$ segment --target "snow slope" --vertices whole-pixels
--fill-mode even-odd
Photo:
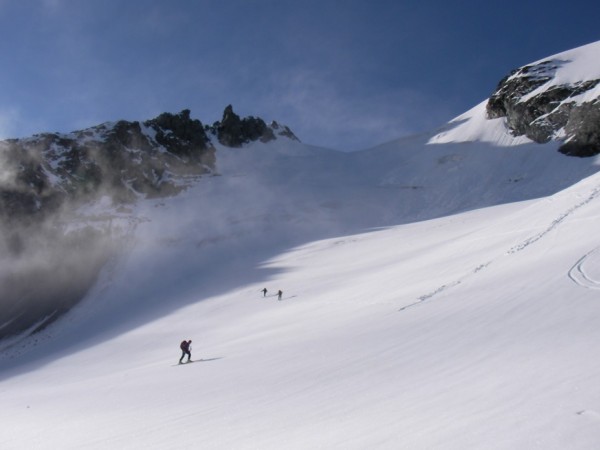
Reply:
[[[110,263],[86,299],[65,317],[32,338],[5,343],[0,355],[0,449],[399,449],[592,449],[600,443],[600,361],[596,356],[600,333],[600,246],[596,234],[600,211],[599,158],[571,158],[556,152],[557,144],[539,145],[511,137],[501,121],[485,121],[480,105],[436,132],[399,140],[363,152],[340,153],[283,140],[236,149],[217,148],[219,176],[205,177],[176,198],[143,201],[116,217],[128,234],[121,255]],[[191,338],[194,363],[179,366],[180,340]],[[81,213],[96,218],[111,212],[107,199]],[[283,289],[282,302],[274,294]]]
[[[592,448],[600,438],[600,389],[596,382],[600,369],[594,343],[599,341],[597,290],[600,286],[598,243],[594,236],[600,209],[600,175],[592,175],[574,186],[541,199],[510,203],[421,222],[407,223],[423,213],[410,198],[444,200],[449,211],[477,203],[464,187],[485,175],[498,184],[493,204],[517,195],[513,185],[526,182],[525,197],[565,183],[562,178],[595,171],[595,161],[567,158],[544,146],[522,147],[524,154],[501,169],[506,147],[424,145],[427,136],[358,154],[337,154],[292,143],[286,146],[258,145],[237,152],[220,149],[222,176],[207,178],[181,196],[166,201],[142,202],[134,213],[140,219],[125,256],[114,262],[84,303],[65,319],[36,338],[4,352],[0,385],[0,421],[1,449],[106,448],[241,448],[386,448],[439,449]],[[194,364],[177,366],[179,340],[193,338]],[[503,185],[516,169],[543,174]],[[406,225],[367,230],[368,226],[402,223]],[[404,202],[389,203],[393,197],[408,192]],[[279,288],[285,292],[281,303],[273,295]],[[264,286],[270,290],[266,299],[259,292]]]
[[[533,142],[524,135],[520,136],[514,136],[507,132],[505,124],[506,118],[487,119],[486,114],[486,106],[488,101],[487,99],[470,110],[452,120],[428,141],[431,144],[438,144],[468,142],[483,142],[502,147],[509,147],[527,144]]]

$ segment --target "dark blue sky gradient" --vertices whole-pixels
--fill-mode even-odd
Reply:
[[[44,131],[71,131],[115,119],[146,120],[164,111],[177,112],[188,107],[204,124],[219,120],[225,106],[231,103],[240,116],[252,115],[288,124],[303,142],[345,150],[365,148],[412,133],[435,128],[488,97],[502,77],[516,67],[571,48],[600,40],[600,2],[575,0],[568,2],[396,1],[178,0],[174,1],[110,0],[85,1],[73,0],[0,0],[0,137],[21,137]]]

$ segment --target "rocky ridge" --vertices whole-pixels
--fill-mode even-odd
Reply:
[[[570,61],[559,56],[516,69],[502,79],[487,103],[487,115],[489,119],[506,118],[506,124],[515,136],[525,136],[537,143],[545,143],[551,140],[558,140],[562,142],[559,151],[568,155],[582,157],[592,156],[600,153],[600,79],[569,80],[565,82],[557,82],[557,75],[562,68],[568,66]]]
[[[252,117],[240,119],[229,105],[225,110],[222,121],[215,122],[212,126],[204,126],[199,120],[190,118],[190,110],[184,110],[177,114],[165,113],[144,122],[122,120],[114,123],[107,123],[67,134],[45,133],[24,139],[11,139],[0,142],[0,158],[5,176],[0,181],[0,220],[39,220],[38,216],[54,211],[67,201],[86,201],[107,194],[117,203],[130,202],[141,196],[148,197],[175,195],[196,177],[214,173],[216,162],[215,140],[226,146],[237,147],[258,140],[266,142],[281,136],[297,139],[288,127],[282,127],[275,122],[268,126],[262,119]]]

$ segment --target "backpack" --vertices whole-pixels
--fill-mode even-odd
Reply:
[[[185,341],[182,341],[180,345],[180,349],[184,351],[187,351],[189,346],[188,342],[184,340]]]

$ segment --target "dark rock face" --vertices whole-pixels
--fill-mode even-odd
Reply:
[[[270,127],[261,119],[250,116],[242,119],[234,112],[232,106],[228,105],[224,111],[221,122],[215,122],[210,130],[216,135],[220,143],[229,147],[240,147],[244,144],[255,141],[268,142],[276,139],[275,130],[279,130],[279,125],[274,122]],[[286,127],[278,134],[294,140],[298,140],[294,134]]]
[[[0,177],[0,223],[13,220],[34,222],[42,219],[44,215],[55,212],[66,202],[85,202],[107,194],[115,203],[130,202],[139,197],[155,197],[176,195],[195,177],[214,172],[216,163],[215,149],[211,142],[211,135],[225,146],[238,147],[253,141],[269,142],[280,136],[297,140],[291,130],[274,122],[269,126],[261,119],[252,117],[241,119],[229,105],[225,110],[222,121],[206,128],[199,120],[190,118],[190,110],[184,110],[177,114],[165,113],[143,123],[123,121],[98,126],[68,134],[46,133],[26,139],[0,141],[0,163],[6,176]]]
[[[243,119],[233,112],[233,107],[230,105],[225,108],[221,122],[215,125],[216,132],[219,142],[224,145],[230,147],[241,147],[243,144],[260,139],[264,142],[266,142],[274,139],[274,135],[263,120],[259,118],[250,117]]]
[[[275,121],[272,121],[270,125],[271,129],[275,130],[274,131],[277,135],[287,137],[287,138],[292,140],[299,141],[299,140],[288,126],[282,125],[281,125]]]
[[[190,119],[189,110],[174,115],[166,113],[144,123],[121,121],[114,124],[105,124],[66,135],[58,134],[44,134],[21,140],[11,140],[0,143],[0,155],[12,178],[0,184],[0,219],[8,217],[30,218],[36,214],[53,211],[64,201],[86,201],[102,195],[109,195],[116,203],[132,201],[138,196],[162,196],[175,194],[185,187],[182,177],[211,173],[215,165],[215,150],[207,136],[200,121]]]
[[[556,60],[548,60],[535,65],[525,66],[514,71],[502,80],[490,98],[487,105],[487,115],[490,119],[506,117],[507,125],[516,136],[524,135],[537,143],[545,143],[552,139],[558,139],[565,142],[559,151],[574,156],[590,156],[600,153],[600,123],[597,116],[600,111],[600,101],[596,99],[583,103],[576,101],[576,97],[598,86],[600,80],[589,80],[571,84],[556,85],[544,90],[544,85],[555,77],[557,69],[565,62]]]
[[[163,113],[154,119],[144,122],[145,126],[153,128],[156,132],[155,138],[157,143],[165,147],[172,153],[176,155],[189,158],[193,161],[201,161],[203,157],[206,157],[207,149],[213,148],[201,122],[196,119],[190,119],[190,110],[184,110],[178,114]],[[211,158],[214,165],[214,149]]]
[[[582,157],[593,156],[600,153],[600,101],[597,100],[593,102],[584,104],[572,111],[565,127],[566,136],[573,137],[559,148],[562,153],[573,156],[578,156]]]

